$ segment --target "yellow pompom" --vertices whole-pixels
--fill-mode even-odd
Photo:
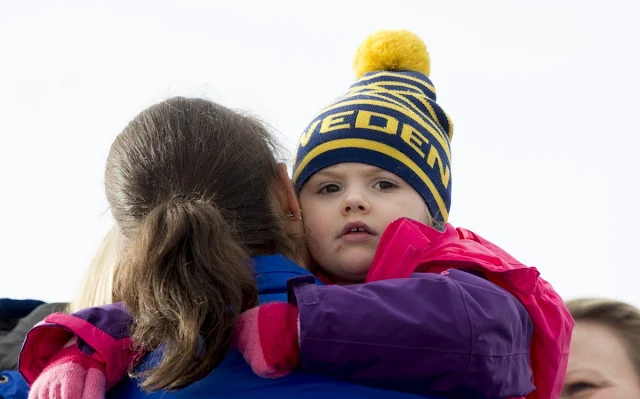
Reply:
[[[358,49],[356,53],[353,66],[355,74],[358,79],[366,73],[375,71],[388,70],[421,72],[428,76],[430,72],[430,58],[425,43],[416,35],[406,30],[393,31],[385,30],[381,30],[367,38]]]

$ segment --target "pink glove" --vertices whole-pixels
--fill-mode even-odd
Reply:
[[[50,363],[37,378],[30,388],[29,399],[96,399],[105,398],[107,383],[104,363],[80,351],[77,346],[74,344],[63,349],[52,358]]]
[[[279,378],[288,375],[299,363],[299,346],[298,337],[299,333],[298,310],[296,306],[282,302],[274,302],[250,309],[241,314],[235,327],[234,336],[236,345],[255,374],[263,378]]]

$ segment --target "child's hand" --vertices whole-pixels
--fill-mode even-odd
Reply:
[[[76,345],[72,345],[63,349],[51,359],[51,363],[45,368],[32,385],[29,394],[29,399],[98,399],[105,398],[107,382],[104,363],[80,351]]]
[[[281,302],[276,302],[263,305],[246,311],[240,315],[234,331],[234,338],[237,347],[251,367],[255,374],[263,378],[278,378],[283,377],[290,373],[299,363],[298,320],[298,311],[296,306]]]

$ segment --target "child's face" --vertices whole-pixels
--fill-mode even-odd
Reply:
[[[304,223],[309,233],[307,243],[312,256],[319,266],[337,278],[338,282],[363,282],[372,262],[379,241],[386,227],[393,221],[401,217],[406,217],[430,225],[431,218],[426,204],[421,196],[406,182],[394,174],[374,166],[358,163],[341,163],[326,168],[314,174],[303,186],[299,197]]]

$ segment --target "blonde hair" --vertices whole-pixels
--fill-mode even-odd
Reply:
[[[629,358],[634,366],[636,372],[640,377],[640,310],[632,305],[617,300],[593,298],[581,298],[572,300],[566,302],[567,307],[576,322],[583,321],[598,323],[611,329],[621,340],[625,346]]]
[[[109,304],[113,302],[113,283],[118,257],[118,248],[120,237],[120,231],[115,224],[103,239],[84,276],[75,297],[68,307],[68,312],[72,313],[85,308]]]

